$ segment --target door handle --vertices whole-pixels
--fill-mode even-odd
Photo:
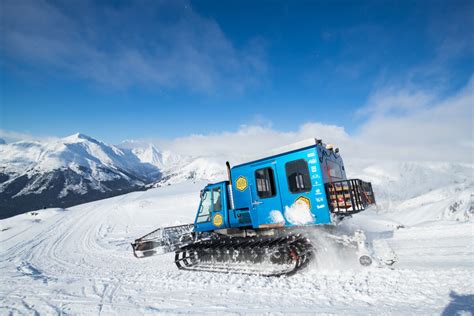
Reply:
[[[252,185],[249,185],[249,191],[250,197],[250,201],[252,201],[251,206],[252,204],[252,209],[255,209],[256,206],[261,204],[264,202],[258,201],[254,201],[253,198],[252,189]]]

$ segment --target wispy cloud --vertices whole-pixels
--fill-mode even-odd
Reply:
[[[395,159],[406,159],[410,157],[414,159],[441,160],[452,160],[472,162],[474,149],[473,145],[474,117],[473,109],[474,99],[474,77],[471,77],[467,85],[451,96],[443,98],[438,97],[436,91],[429,92],[411,92],[401,91],[394,95],[379,93],[375,92],[370,104],[382,104],[382,109],[389,108],[396,104],[406,111],[400,115],[394,115],[389,112],[378,112],[370,117],[357,134],[357,139],[375,150],[380,155],[391,157]],[[393,100],[401,100],[405,99],[406,103],[401,102],[393,103]],[[399,94],[405,97],[400,99]]]
[[[396,115],[403,115],[424,109],[430,106],[436,97],[433,95],[424,91],[406,89],[408,88],[401,89],[393,87],[384,87],[384,88],[377,90],[370,95],[367,104],[356,112],[360,115],[371,115],[375,116]]]
[[[2,1],[2,54],[12,61],[26,62],[35,67],[44,67],[49,71],[55,70],[105,85],[121,88],[138,85],[162,89],[170,88],[175,89],[184,88],[199,92],[216,93],[221,89],[237,92],[241,92],[258,84],[267,67],[262,43],[255,39],[251,40],[243,47],[237,48],[225,35],[217,23],[196,13],[187,1],[164,2],[160,1],[142,1],[122,4],[113,6],[91,1],[69,2],[64,6],[42,0],[27,0],[23,1]]]
[[[10,143],[20,141],[49,141],[57,139],[57,137],[51,136],[35,136],[29,133],[25,132],[21,132],[11,131],[0,129],[0,138],[4,140],[8,143]]]

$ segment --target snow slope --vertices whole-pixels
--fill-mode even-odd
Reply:
[[[392,268],[362,268],[341,257],[329,244],[318,244],[319,260],[308,269],[292,277],[276,278],[180,271],[174,267],[172,254],[140,259],[133,258],[129,242],[157,227],[192,222],[197,207],[199,192],[206,182],[187,182],[129,194],[64,209],[50,209],[20,215],[0,221],[0,283],[1,313],[39,314],[132,314],[155,313],[232,314],[293,313],[322,314],[438,314],[445,311],[450,315],[461,310],[472,312],[474,288],[474,224],[469,218],[458,221],[438,220],[437,216],[426,211],[416,224],[403,223],[399,215],[412,211],[413,204],[397,203],[397,214],[392,210],[367,211],[344,223],[342,228],[364,228],[375,245],[389,244],[398,256],[400,261]],[[400,229],[400,221],[406,226]]]
[[[426,221],[428,218],[432,220],[455,220],[462,221],[474,219],[474,165],[468,164],[437,162],[407,162],[385,161],[359,161],[346,161],[346,169],[350,178],[360,178],[372,183],[376,196],[377,203],[382,212],[406,224],[416,224]]]

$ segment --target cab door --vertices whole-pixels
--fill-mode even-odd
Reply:
[[[251,204],[252,208],[251,212],[253,225],[256,228],[271,227],[285,224],[282,216],[281,201],[280,197],[278,193],[279,189],[278,189],[276,164],[275,160],[270,162],[262,163],[253,166],[255,182],[251,184],[252,200]]]
[[[195,222],[195,230],[200,232],[207,231],[211,231],[229,227],[228,226],[227,201],[225,191],[225,187],[222,183],[207,186],[201,193],[201,201]]]

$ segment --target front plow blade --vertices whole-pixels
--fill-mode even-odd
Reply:
[[[194,238],[193,229],[194,231],[194,224],[187,224],[183,225],[160,228],[140,238],[135,240],[135,242],[131,244],[134,252],[134,256],[138,258],[148,257],[153,255],[162,254],[174,251],[193,242]]]

